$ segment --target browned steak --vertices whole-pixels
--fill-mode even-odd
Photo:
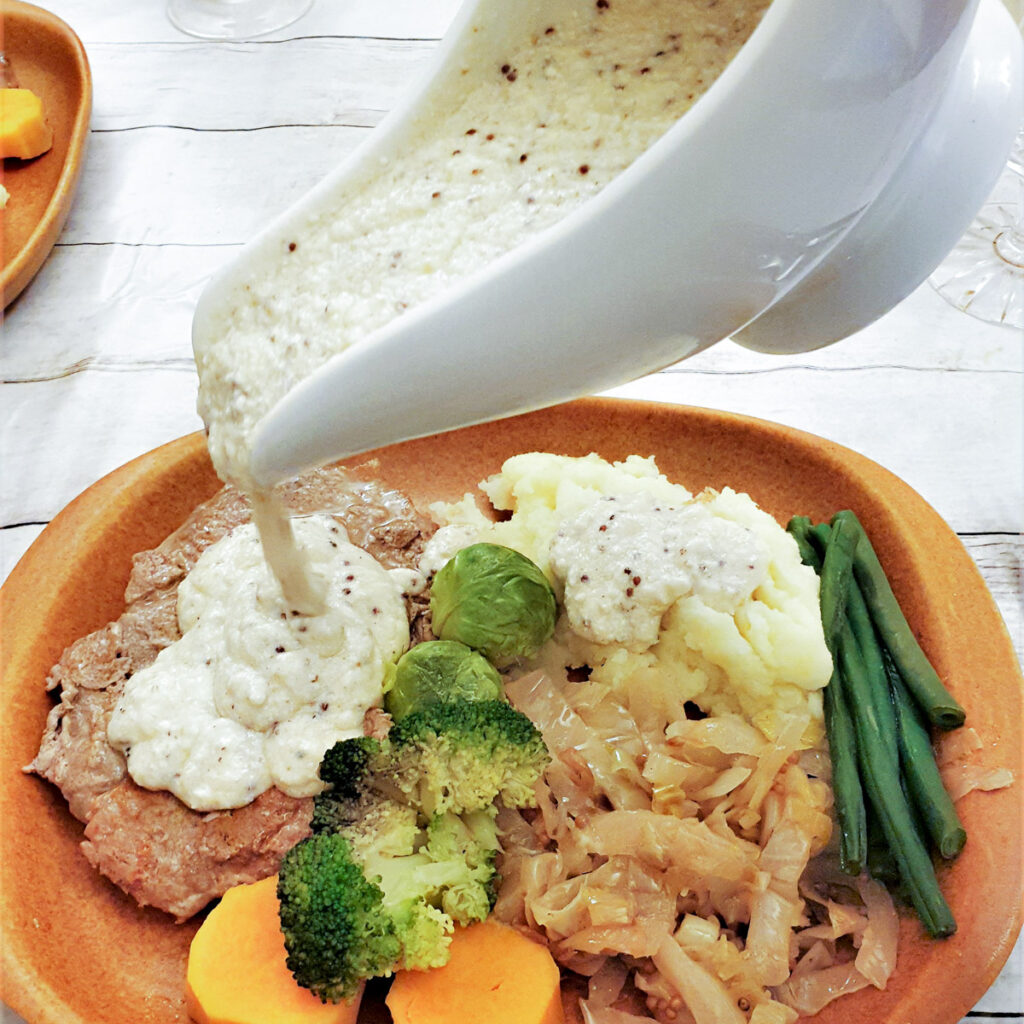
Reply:
[[[276,871],[283,854],[308,832],[313,801],[289,797],[274,788],[238,810],[208,813],[193,811],[168,793],[143,790],[128,777],[124,757],[106,741],[107,722],[127,678],[155,660],[158,652],[180,637],[176,613],[177,587],[204,549],[250,517],[247,501],[236,490],[225,488],[195,510],[186,522],[155,549],[136,555],[126,593],[126,609],[118,620],[72,644],[53,668],[46,684],[61,697],[50,713],[37,757],[28,768],[59,787],[74,815],[86,824],[83,851],[90,862],[143,905],[154,905],[184,920],[234,884],[255,881]],[[368,550],[387,567],[414,566],[433,527],[404,495],[366,477],[373,467],[352,476],[333,469],[314,471],[286,488],[285,499],[295,512],[331,511],[345,527],[352,542]],[[418,639],[429,636],[423,601],[409,601],[411,630]],[[368,732],[382,728],[382,713],[367,715]]]
[[[291,798],[275,788],[266,791],[245,807],[230,811],[197,813],[169,793],[148,791],[127,779],[95,800],[82,848],[89,862],[143,905],[154,904],[183,921],[203,909],[213,899],[233,885],[256,881],[275,872],[284,854],[309,832],[310,801]]]

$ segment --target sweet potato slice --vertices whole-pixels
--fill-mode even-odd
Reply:
[[[508,926],[490,919],[455,931],[450,948],[450,959],[444,966],[427,971],[402,971],[397,973],[386,1000],[396,1024],[563,1024],[564,1018],[561,998],[559,970],[548,949]]]
[[[191,944],[187,972],[187,1005],[190,1016],[199,1024],[321,1024],[355,1024],[359,1012],[360,996],[349,1003],[322,1003],[319,998],[297,984],[287,968],[284,940],[280,929],[276,874],[253,884],[235,886],[228,890],[200,927]]]

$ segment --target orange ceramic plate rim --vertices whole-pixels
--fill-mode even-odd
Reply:
[[[71,52],[78,80],[76,108],[67,133],[67,148],[60,173],[42,215],[32,230],[12,255],[4,251],[4,263],[0,276],[0,290],[5,308],[16,298],[38,272],[59,236],[68,215],[81,171],[83,155],[88,135],[92,104],[92,88],[91,71],[85,49],[77,35],[65,22],[50,12],[21,0],[3,0],[4,35],[6,51],[17,71],[19,52],[7,46],[12,30],[31,26]],[[47,108],[44,95],[44,115]]]
[[[862,455],[810,434],[743,416],[699,408],[607,399],[589,399],[376,451],[382,478],[418,500],[459,497],[516,451],[539,449],[620,458],[630,453],[654,454],[663,470],[693,488],[733,485],[746,490],[781,520],[800,511],[820,520],[839,507],[855,507],[872,536],[909,618],[935,664],[992,750],[993,766],[1009,767],[1017,776],[1014,788],[969,795],[958,805],[971,837],[962,856],[942,877],[961,928],[953,939],[929,943],[911,918],[902,919],[900,964],[886,991],[867,990],[839,1000],[815,1018],[823,1024],[928,1020],[933,1024],[954,1024],[976,1003],[999,973],[1020,930],[1024,884],[1021,877],[1021,672],[1009,637],[975,564],[937,513],[905,483]],[[0,899],[5,964],[3,997],[32,1024],[133,1024],[184,1021],[184,958],[194,925],[176,926],[157,912],[139,909],[91,870],[77,850],[81,830],[50,786],[19,771],[33,755],[49,699],[41,695],[42,677],[68,641],[118,615],[130,553],[154,545],[218,486],[199,434],[180,439],[134,460],[86,490],[42,532],[1,589],[5,724],[0,755],[3,871]],[[96,956],[95,943],[109,954],[102,970],[81,971],[82,959]],[[63,897],[68,891],[79,897],[70,913]],[[381,1020],[370,1006],[362,1020]]]

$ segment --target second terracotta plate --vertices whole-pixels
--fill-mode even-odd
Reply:
[[[53,147],[31,161],[8,158],[3,161],[3,181],[10,194],[7,206],[0,214],[0,231],[3,249],[0,288],[5,309],[21,293],[46,260],[66,221],[79,179],[88,132],[92,101],[91,73],[85,50],[74,31],[58,17],[36,6],[16,0],[3,0],[1,7],[3,22],[3,49],[19,85],[36,93],[42,101],[45,119],[53,131]]]
[[[576,455],[595,451],[608,458],[654,454],[664,473],[693,489],[728,486],[746,491],[782,522],[796,512],[823,519],[839,508],[854,508],[873,537],[899,598],[940,674],[968,711],[969,721],[985,741],[987,764],[1014,769],[1019,781],[1007,790],[968,794],[959,806],[970,836],[966,850],[942,880],[960,927],[953,939],[927,941],[914,919],[903,920],[899,964],[887,989],[846,996],[815,1018],[823,1024],[897,1024],[905,1021],[954,1024],[974,1005],[995,978],[1009,953],[1021,922],[1021,674],[1014,650],[985,584],[957,538],[922,498],[889,472],[847,449],[780,426],[714,411],[592,398],[510,420],[398,445],[376,453],[382,477],[420,503],[460,497],[517,451],[546,450]],[[120,614],[132,553],[155,545],[218,487],[200,435],[167,445],[118,470],[86,491],[46,528],[0,591],[3,657],[0,819],[3,823],[0,890],[5,1000],[32,1024],[166,1024],[184,1021],[184,967],[195,924],[179,926],[157,911],[142,910],[92,870],[78,849],[82,831],[53,787],[20,771],[34,756],[52,699],[43,691],[46,673],[68,643]],[[386,1020],[379,1002],[369,1003],[362,1019]]]

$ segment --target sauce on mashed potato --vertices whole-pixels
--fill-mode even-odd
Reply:
[[[695,593],[709,606],[728,613],[749,597],[767,574],[767,553],[752,530],[712,513],[706,503],[692,501],[673,507],[643,493],[604,496],[560,526],[550,545],[551,568],[563,586],[563,598],[568,622],[575,633],[595,643],[618,645],[640,653],[657,642],[664,613],[681,597]]]
[[[439,548],[485,540],[519,549],[549,574],[564,609],[553,639],[534,661],[551,674],[586,665],[592,679],[623,693],[642,694],[670,720],[680,717],[682,704],[691,700],[711,715],[740,715],[771,738],[793,714],[809,716],[808,744],[821,745],[824,735],[821,691],[831,676],[831,660],[821,628],[817,574],[802,564],[793,538],[748,496],[728,489],[692,496],[686,488],[665,479],[652,459],[633,456],[612,464],[594,454],[579,459],[547,453],[527,453],[507,459],[500,472],[482,483],[481,490],[504,518],[494,523],[480,511],[472,494],[453,504],[437,504],[430,510],[442,525],[432,542]],[[621,531],[606,519],[613,508],[625,509]]]

